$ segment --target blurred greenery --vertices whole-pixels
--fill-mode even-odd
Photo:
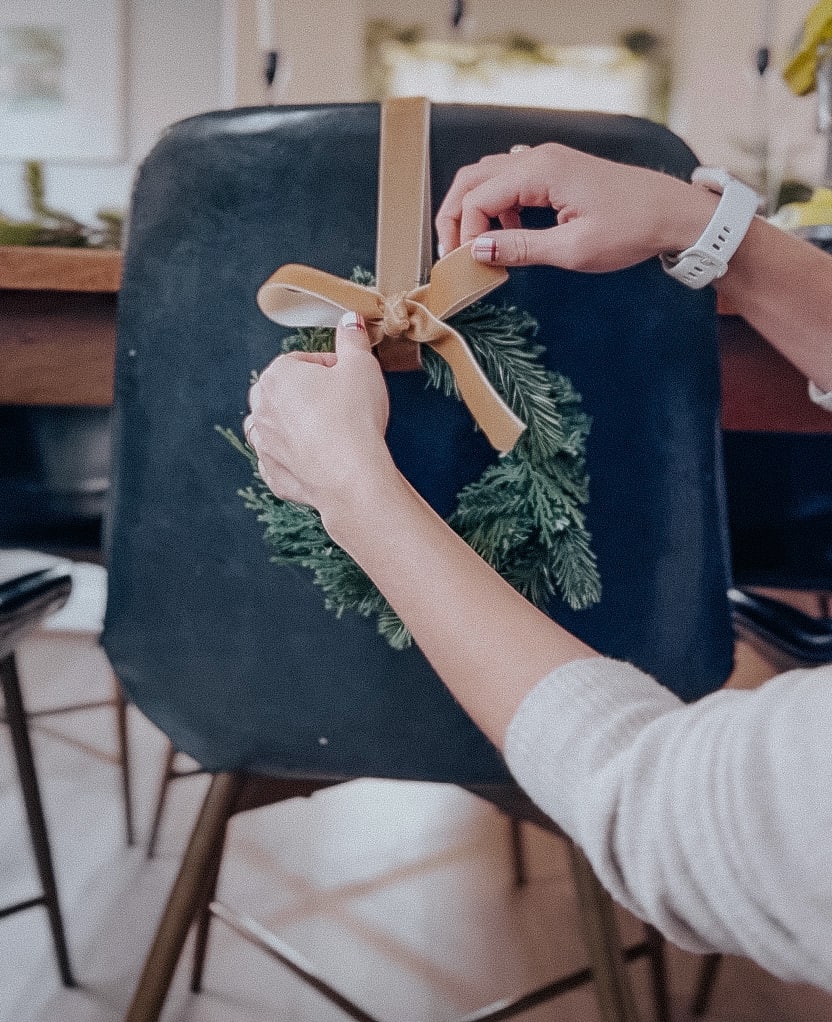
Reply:
[[[490,77],[496,64],[502,68],[533,65],[549,67],[574,64],[576,58],[573,51],[592,51],[592,47],[557,46],[520,32],[482,38],[476,41],[428,39],[424,26],[417,24],[403,25],[384,19],[374,19],[367,23],[365,73],[370,97],[381,101],[390,94],[391,54],[398,55],[403,48],[413,56],[442,62],[462,77]],[[651,83],[651,101],[648,116],[662,123],[666,123],[669,104],[671,75],[669,58],[664,40],[648,27],[636,27],[620,35],[616,41],[622,63],[637,60],[649,64]]]
[[[43,166],[39,161],[28,161],[23,168],[30,215],[29,219],[19,220],[10,217],[0,211],[0,245],[25,246],[48,246],[115,249],[121,248],[124,214],[116,210],[102,209],[96,212],[96,223],[86,225],[69,214],[51,207],[46,200],[46,190]]]
[[[776,208],[792,203],[807,202],[812,196],[814,189],[809,185],[802,181],[790,179],[784,179],[780,186],[776,204]]]

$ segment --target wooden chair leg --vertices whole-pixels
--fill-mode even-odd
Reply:
[[[194,994],[201,991],[210,927],[213,916],[210,907],[215,898],[221,868],[227,830],[227,820],[226,825],[221,831],[206,871],[204,886],[197,918],[190,989]]]
[[[151,860],[155,855],[161,822],[165,806],[168,789],[174,774],[173,767],[176,751],[172,743],[168,741],[164,766],[159,785],[152,823],[146,851],[146,857]]]
[[[650,949],[648,954],[655,1008],[655,1022],[670,1022],[671,1016],[664,937],[653,926],[646,926],[647,940]]]
[[[708,1008],[722,957],[719,953],[713,953],[705,956],[702,962],[691,1006],[691,1012],[694,1017],[700,1017],[705,1014]]]
[[[61,914],[50,846],[25,713],[14,655],[10,654],[0,664],[0,677],[5,702],[7,723],[10,729],[16,762],[22,788],[26,813],[43,893],[43,901],[48,917],[61,978],[65,986],[74,988],[75,984],[70,963],[64,926]]]
[[[601,1019],[605,1022],[639,1022],[626,968],[611,898],[601,885],[582,851],[570,841],[572,869],[578,895],[585,938],[596,988]]]
[[[525,885],[527,881],[527,876],[523,830],[521,821],[515,817],[510,817],[510,832],[514,881],[515,886],[519,888]]]
[[[221,772],[213,777],[195,825],[178,874],[128,1012],[124,1022],[157,1022],[161,1012],[190,927],[199,909],[201,896],[204,892],[204,877],[245,779],[243,774]]]
[[[135,830],[133,812],[130,751],[129,746],[129,737],[127,721],[127,701],[120,683],[113,674],[114,696],[114,703],[119,753],[119,759],[124,807],[125,833],[127,847],[132,847],[135,843]]]

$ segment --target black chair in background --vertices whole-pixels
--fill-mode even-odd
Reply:
[[[355,266],[374,267],[379,114],[376,104],[227,111],[193,118],[171,128],[143,164],[133,198],[119,311],[112,518],[109,529],[109,598],[103,643],[130,699],[214,777],[128,1016],[129,1022],[158,1019],[190,925],[198,918],[194,986],[198,988],[228,822],[233,814],[364,776],[456,784],[486,798],[510,816],[556,830],[515,785],[499,755],[454,701],[417,649],[395,653],[377,636],[373,623],[347,615],[336,621],[305,572],[270,566],[258,525],[235,494],[247,482],[248,466],[217,434],[214,426],[240,424],[251,370],[265,365],[278,351],[281,331],[259,314],[254,297],[259,286],[281,263],[303,262],[347,277]],[[732,668],[733,642],[727,598],[725,518],[718,452],[718,361],[714,296],[676,286],[654,260],[612,275],[579,274],[540,268],[516,271],[493,300],[519,306],[538,318],[545,362],[572,378],[594,423],[587,456],[592,485],[589,519],[605,588],[601,605],[574,613],[555,600],[549,612],[602,652],[633,661],[688,700],[720,688]],[[432,195],[443,196],[459,166],[522,142],[560,141],[608,157],[689,176],[697,160],[677,138],[656,124],[632,118],[550,111],[448,106],[432,110]],[[420,373],[391,374],[390,447],[404,472],[440,513],[448,513],[461,486],[478,477],[494,456],[460,404],[426,388]],[[609,902],[577,849],[573,850],[592,967],[476,1017],[501,1019],[594,976],[606,1022],[636,1018]],[[223,918],[334,999],[352,1018],[371,1018],[279,943],[219,904]],[[649,930],[643,944],[625,954],[650,954],[660,1015],[666,1017],[660,940]]]
[[[0,513],[0,547],[25,547],[100,563],[102,522],[110,481],[111,411],[106,408],[1,406],[0,411]]]
[[[779,600],[752,591],[732,589],[729,593],[737,635],[760,648],[764,655],[777,664],[778,669],[785,670],[795,667],[819,667],[832,663],[832,619],[829,615],[813,616]],[[823,592],[822,597],[828,599],[828,594]]]
[[[103,563],[102,538],[103,518],[110,487],[111,415],[110,408],[45,406],[39,407],[1,406],[0,411],[0,571],[6,549],[27,574],[25,551],[33,551],[33,563],[41,563],[44,553],[76,562]],[[126,700],[120,685],[114,678],[112,697],[37,709],[28,713],[29,719],[54,717],[112,707],[115,717],[124,805],[126,839],[129,846],[134,842]]]
[[[75,986],[60,906],[47,828],[22,696],[15,654],[20,644],[36,630],[47,616],[61,608],[67,602],[72,586],[71,577],[64,573],[45,570],[30,573],[0,584],[0,680],[4,701],[3,719],[10,731],[30,834],[41,884],[40,894],[0,909],[0,919],[18,912],[41,906],[46,909],[61,977],[66,986]]]
[[[725,433],[725,470],[732,552],[732,574],[735,586],[742,588],[764,588],[815,592],[828,599],[832,591],[832,434],[737,432]],[[829,616],[829,604],[819,599],[818,612]]]

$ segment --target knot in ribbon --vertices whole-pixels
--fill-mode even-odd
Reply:
[[[391,338],[399,337],[408,333],[410,329],[411,312],[407,304],[407,294],[403,292],[384,299],[382,326],[384,335]]]
[[[289,327],[336,327],[344,311],[358,312],[365,319],[372,343],[377,346],[388,338],[403,338],[417,344],[429,344],[451,367],[460,396],[494,448],[503,453],[510,451],[525,427],[497,392],[477,362],[461,334],[444,321],[493,290],[508,278],[505,269],[477,262],[472,258],[469,245],[452,252],[434,264],[429,282],[408,292],[385,295],[378,290],[301,264],[287,264],[279,268],[258,290],[257,304],[269,319]]]

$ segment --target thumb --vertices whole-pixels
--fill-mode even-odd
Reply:
[[[371,349],[371,343],[364,319],[359,313],[348,311],[343,315],[336,328],[335,343],[335,351],[339,357],[359,352],[369,353]]]
[[[512,266],[549,265],[570,268],[576,267],[581,262],[582,250],[586,247],[585,234],[577,220],[545,229],[507,229],[480,235],[472,244],[472,254],[475,260],[495,265]]]

